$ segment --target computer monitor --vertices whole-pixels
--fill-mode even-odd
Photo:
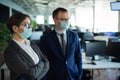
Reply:
[[[32,33],[30,37],[30,40],[40,40],[40,38],[43,34],[43,32],[41,31],[36,31],[32,32]]]
[[[114,62],[120,62],[120,41],[118,42],[108,42],[107,51],[107,56],[111,57],[111,61]]]
[[[112,11],[120,11],[120,2],[116,2],[118,1],[114,2],[110,2],[110,7]]]
[[[41,31],[36,31],[32,32],[32,33],[30,37],[30,40],[34,42],[39,46],[39,41],[41,37],[43,34],[43,32]]]
[[[120,42],[108,42],[107,51],[107,55],[110,56],[118,58],[120,58]]]
[[[92,58],[96,55],[101,56],[105,56],[106,48],[106,41],[89,41],[91,42],[86,42],[86,57],[92,57]]]
[[[118,37],[112,37],[108,39],[108,42],[120,42],[120,38]]]
[[[103,35],[106,36],[114,37],[115,36],[115,32],[103,32]]]

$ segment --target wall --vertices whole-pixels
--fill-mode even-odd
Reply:
[[[28,14],[32,19],[33,21],[35,19],[34,15],[31,14],[25,10],[20,6],[15,3],[11,0],[0,0],[0,3],[4,5],[9,7],[9,16],[13,15],[12,14],[12,9],[13,9],[20,12]]]
[[[9,16],[9,7],[5,6],[1,4],[0,5],[0,10],[2,10],[0,13],[0,23],[4,23],[8,20]]]

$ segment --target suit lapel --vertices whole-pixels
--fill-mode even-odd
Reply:
[[[72,36],[68,30],[66,31],[67,33],[67,38],[66,51],[66,58],[70,57],[69,56],[70,50],[71,48],[69,47],[71,47],[73,42],[72,37]]]
[[[57,46],[53,46],[57,48],[59,54],[63,56],[64,57],[60,43],[56,34],[55,29],[52,33],[53,43],[57,44],[55,45]]]

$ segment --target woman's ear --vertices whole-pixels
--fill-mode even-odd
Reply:
[[[12,28],[14,32],[17,32],[18,31],[18,27],[15,25],[14,24]]]

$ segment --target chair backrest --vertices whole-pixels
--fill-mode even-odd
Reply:
[[[86,32],[83,37],[84,37],[85,40],[93,40],[94,36],[95,35],[91,32]]]

